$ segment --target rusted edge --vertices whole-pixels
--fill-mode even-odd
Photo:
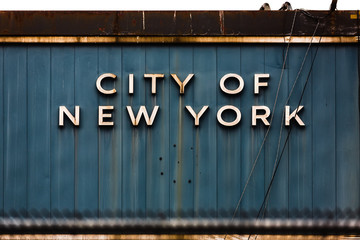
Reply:
[[[290,38],[289,36],[284,37],[274,36],[275,37],[267,36],[181,36],[177,37],[173,36],[125,36],[121,37],[107,36],[79,36],[75,37],[71,36],[0,36],[0,43],[288,43],[289,41],[292,43],[311,43],[309,42],[318,43],[319,41],[322,43],[356,43],[360,40],[358,36],[316,36],[313,38],[310,36],[294,36]]]
[[[280,37],[289,35],[294,17],[296,11],[170,11],[0,11],[0,36],[35,36],[70,36],[74,37],[81,36],[95,37],[100,36],[116,37],[131,36],[160,36],[184,37],[189,36],[260,36],[275,36]],[[356,10],[347,11],[313,11],[297,10],[296,19],[292,36],[311,36],[317,24],[317,19],[321,20],[317,36],[357,36]]]

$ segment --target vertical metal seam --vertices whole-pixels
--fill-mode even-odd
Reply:
[[[101,203],[100,201],[101,199],[100,195],[101,193],[101,182],[100,184],[101,178],[101,173],[100,154],[100,137],[101,137],[100,133],[100,129],[98,126],[97,130],[98,134],[97,140],[98,152],[98,181],[97,186],[98,184],[98,188],[97,190],[98,192],[97,215],[99,219],[100,217],[101,210],[100,212]],[[99,76],[99,45],[96,46],[97,54],[97,76]],[[97,104],[99,107],[99,94],[97,94]]]
[[[77,129],[73,129],[74,138],[74,205],[73,214],[74,220],[77,216],[76,212],[77,210],[77,187],[78,189],[77,182],[77,174],[76,176],[77,168],[77,149],[75,146],[77,146],[76,142],[75,141],[77,140],[76,135],[77,135],[76,133]],[[75,101],[76,101],[75,97],[76,89],[76,50],[74,45],[73,47],[73,51],[74,69],[74,75],[73,94],[73,101],[75,107]],[[79,123],[80,125],[80,121],[79,119]]]
[[[287,149],[287,187],[287,219],[289,219],[290,213],[289,202],[290,184],[290,173],[289,169],[290,163],[290,154],[289,156],[290,148],[290,144],[289,142],[286,147]],[[289,93],[289,79],[290,65],[289,60],[291,56],[290,51],[291,50],[289,50],[285,65],[287,69],[287,75],[286,73],[287,79],[287,81],[284,81],[287,83],[286,90],[287,96]],[[282,132],[280,132],[280,135],[279,138],[282,134]],[[286,130],[286,132],[287,134],[289,130]],[[282,124],[282,120],[281,123],[279,124]],[[285,104],[286,106],[286,101]],[[290,142],[290,140],[288,141]],[[283,111],[282,112],[283,114]]]
[[[27,120],[26,129],[26,150],[27,154],[26,159],[26,166],[27,170],[26,177],[26,211],[25,216],[28,217],[29,217],[29,212],[28,214],[29,208],[28,210],[29,204],[29,190],[28,192],[29,187],[29,183],[28,179],[30,174],[29,173],[29,145],[28,147],[29,141],[28,139],[29,135],[28,133],[29,129],[28,123],[29,121],[29,114],[28,109],[29,95],[28,90],[29,92],[29,86],[28,82],[29,76],[28,77],[29,71],[28,51],[29,45],[27,45],[26,48],[26,74],[25,72],[26,78],[26,102],[27,100],[26,109],[26,122]]]
[[[215,206],[215,217],[219,216],[218,215],[218,170],[219,172],[218,165],[218,159],[217,155],[219,146],[218,145],[216,142],[215,146],[216,166],[216,177],[215,190],[216,194],[215,201],[216,201]],[[215,85],[217,85],[218,73],[218,46],[215,46]],[[218,94],[216,93],[217,89],[215,86],[215,100],[216,110],[218,107]],[[216,140],[217,138],[218,128],[215,128],[215,141],[218,141]]]
[[[168,132],[168,137],[169,141],[168,148],[168,179],[167,183],[168,185],[168,217],[171,218],[171,193],[170,174],[171,168],[170,166],[172,159],[170,159],[170,147],[171,135],[169,130]],[[170,49],[170,45],[168,45],[168,74],[172,73],[170,67],[171,69]],[[168,94],[169,98],[170,99],[171,93],[170,89],[171,89],[170,85],[170,81],[169,80],[168,89]],[[171,105],[170,102],[171,102],[169,99],[168,103],[168,110],[170,113],[171,109]],[[169,117],[168,117],[168,125],[170,131],[171,118]],[[176,15],[176,12],[175,13]]]
[[[123,217],[123,210],[124,198],[123,200],[124,181],[123,176],[124,176],[123,172],[124,166],[123,149],[124,149],[123,145],[124,141],[124,132],[120,126],[120,153],[118,156],[120,159],[120,170],[121,174],[120,181],[120,204],[116,206],[120,207],[120,212],[118,213],[117,209],[116,211],[115,209],[115,216],[118,217]],[[124,72],[124,60],[123,62],[124,56],[124,47],[122,44],[120,47],[120,59],[121,73],[120,71],[121,80],[124,80],[123,74]],[[120,115],[120,119],[124,119],[125,117],[123,113],[123,111],[121,111],[123,104],[123,99],[121,95],[120,100],[120,112],[119,110]],[[120,216],[116,216],[119,214]],[[116,186],[119,187],[119,185]],[[122,122],[121,125],[123,124]]]
[[[290,183],[290,160],[290,144],[287,144],[287,178],[288,182],[287,187],[287,217],[289,220],[290,214]],[[290,69],[290,65],[291,53],[290,48],[288,53],[289,57],[285,60],[288,61],[285,63],[287,67],[287,92],[289,95],[289,83]],[[290,131],[288,128],[286,132],[288,132]],[[282,134],[280,131],[280,135]],[[283,124],[282,122],[281,124]]]
[[[193,165],[192,174],[193,181],[192,198],[193,202],[192,217],[195,217],[196,210],[195,209],[195,190],[197,183],[197,179],[195,178],[196,174],[196,150],[197,152],[196,145],[194,148],[194,143],[196,142],[195,138],[196,130],[194,131],[192,131],[192,143],[193,147],[192,156],[192,167]],[[194,57],[194,46],[195,45],[191,46],[192,54],[192,71],[194,74],[195,77],[195,71],[194,64],[195,66]],[[191,88],[192,92],[192,104],[195,108],[194,99],[194,88],[195,87]]]
[[[147,188],[147,172],[148,166],[147,155],[145,158],[145,169],[144,173],[145,177],[145,187],[144,185],[145,191],[145,206],[144,213],[146,219],[147,215],[147,193],[148,195]],[[144,46],[144,72],[147,73],[146,68],[146,64],[147,60],[146,57],[147,46]],[[147,141],[147,131],[145,131],[145,137],[146,141],[145,142],[145,154],[147,154],[147,150],[148,146]],[[145,90],[143,91],[144,97],[145,103],[144,103],[146,107],[146,92]],[[146,88],[145,86],[144,90]],[[135,213],[136,215],[136,210]],[[144,12],[143,13],[144,15]],[[135,207],[136,209],[136,206]]]
[[[338,191],[337,166],[337,137],[336,118],[337,114],[336,116],[337,111],[336,104],[337,99],[336,97],[337,93],[337,89],[336,68],[336,59],[337,55],[336,53],[337,47],[335,44],[334,48],[335,56],[334,62],[335,60],[334,67],[334,75],[335,87],[334,92],[335,90],[334,99],[334,110],[335,112],[334,125],[335,147],[335,156],[334,154],[335,162],[335,203],[335,218],[337,221],[338,217],[338,195]]]
[[[5,69],[5,60],[4,62],[5,56],[5,49],[2,45],[2,89],[2,116],[3,120],[2,124],[3,136],[2,134],[3,142],[2,141],[3,149],[2,156],[3,162],[2,160],[3,170],[2,174],[3,182],[2,186],[3,192],[3,197],[2,195],[3,200],[2,207],[2,217],[5,217],[5,179],[6,181],[5,174],[5,136],[4,132],[5,130],[5,86],[5,73],[4,75]]]
[[[264,168],[263,167],[264,174],[263,191],[263,197],[265,197],[267,187],[266,186],[266,153],[266,145],[264,144],[263,148],[263,152],[264,152],[262,160]],[[266,46],[264,43],[263,48],[263,53],[264,51],[263,58],[263,71],[265,74],[266,62]],[[266,93],[265,91],[264,96],[262,96],[263,103],[265,106],[266,96],[265,98]],[[263,212],[264,216],[266,215],[266,211]],[[267,133],[264,130],[262,131],[265,133]],[[274,110],[273,108],[272,111]],[[260,159],[260,156],[259,157]],[[261,208],[261,205],[260,206]]]
[[[240,129],[239,146],[240,151],[239,158],[240,156],[239,163],[239,170],[238,168],[239,174],[239,180],[238,178],[240,189],[239,193],[241,194],[241,187],[242,171],[241,164],[243,160],[242,157],[242,141],[241,143],[242,137],[242,132]],[[241,77],[242,73],[242,45],[239,45],[239,74]],[[239,210],[239,216],[241,216],[241,205],[240,203]],[[239,104],[241,110],[241,100],[239,97]],[[236,199],[240,198],[240,195],[236,198]],[[236,215],[233,217],[236,218]]]
[[[311,122],[312,126],[311,137],[311,152],[312,150],[311,158],[312,156],[311,163],[311,167],[312,165],[311,172],[312,170],[311,177],[311,184],[312,188],[311,201],[311,219],[313,219],[314,215],[314,145],[312,144],[314,140],[313,128],[314,124],[313,119],[314,108],[313,99],[313,91],[314,85],[312,82],[311,87]],[[311,56],[311,62],[313,62],[313,51],[310,52]],[[313,75],[311,72],[310,75],[311,81],[313,77]]]
[[[51,141],[52,137],[51,136],[51,123],[53,122],[52,119],[52,100],[51,102],[52,98],[51,92],[52,86],[52,46],[50,46],[49,49],[49,92],[49,109],[50,119],[49,128],[50,126],[49,133],[49,138],[50,136],[49,143],[49,191],[50,189],[49,196],[49,218],[53,217],[52,216],[51,212],[52,206],[52,198],[51,189],[52,183],[51,178],[52,180],[51,170],[52,160]]]

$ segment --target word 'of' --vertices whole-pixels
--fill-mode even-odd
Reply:
[[[218,110],[217,115],[217,119],[220,124],[226,126],[235,126],[241,121],[241,112],[237,107],[230,105],[225,105]],[[223,76],[220,81],[220,89],[227,94],[238,94],[244,89],[244,82],[241,76],[233,73],[230,73]],[[126,106],[126,108],[133,126],[137,126],[143,116],[147,125],[152,126],[159,108],[159,106],[155,106],[152,111],[150,118],[145,106],[140,106],[140,107],[136,115],[136,118],[131,106]],[[257,126],[257,120],[261,120],[265,126],[271,125],[267,119],[270,115],[270,109],[266,106],[252,106],[252,126]],[[64,126],[64,114],[76,126],[80,126],[80,106],[75,106],[75,115],[74,117],[65,106],[59,106],[59,126]],[[99,106],[98,111],[98,126],[113,126],[115,123],[111,121],[112,115],[111,113],[104,113],[105,110],[110,111],[114,109],[114,106]],[[304,107],[300,106],[290,113],[290,106],[285,106],[284,112],[285,114],[285,126],[289,126],[293,117],[300,126],[305,126],[304,123],[297,114]],[[116,75],[111,73],[105,73],[98,77],[96,84],[98,91],[104,94],[112,94],[116,93],[116,89],[106,90],[101,85],[102,81],[106,78],[116,79]],[[254,94],[259,94],[259,87],[268,87],[268,82],[260,82],[260,79],[269,78],[271,74],[254,74]],[[185,107],[194,119],[194,125],[199,126],[201,117],[210,106],[204,106],[197,114],[190,105]],[[181,95],[185,93],[185,87],[195,74],[189,74],[185,80],[181,81],[176,74],[171,74],[172,77],[179,86]],[[156,80],[164,77],[164,74],[144,74],[144,79],[151,79],[151,90],[152,94],[156,94]],[[227,122],[222,117],[222,113],[226,110],[232,110],[236,115],[235,121]],[[233,90],[226,88],[225,81],[230,78],[234,78],[237,79],[239,84],[237,88]],[[133,74],[129,74],[129,94],[134,94],[134,78]],[[260,110],[264,114],[259,114]],[[104,121],[106,117],[108,121]]]

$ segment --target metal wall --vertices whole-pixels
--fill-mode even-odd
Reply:
[[[272,175],[277,151],[284,106],[302,63],[308,45],[290,45],[275,112],[273,108],[287,46],[279,44],[207,45],[77,45],[46,44],[42,45],[1,45],[0,50],[0,198],[1,217],[75,217],[170,218],[174,217],[213,218],[232,217],[264,137],[267,127],[258,122],[258,127],[251,126],[251,106],[267,105],[274,115],[273,124],[239,207],[235,214],[236,218],[252,218],[257,216]],[[316,56],[301,104],[305,108],[298,113],[307,126],[301,127],[293,121],[290,136],[272,187],[265,217],[296,218],[338,218],[357,217],[360,203],[358,50],[356,45],[320,45],[316,55],[317,45],[312,47],[288,104],[294,110],[298,104],[311,67],[312,60]],[[152,126],[147,127],[143,119],[138,127],[132,127],[126,108],[129,104],[136,111],[144,104],[150,112],[155,104],[161,107]],[[225,105],[235,105],[242,113],[241,123],[233,127],[226,127],[219,124],[216,118],[217,109]],[[218,81],[227,73],[241,74],[245,84],[243,91],[235,96],[221,92]],[[59,108],[63,104],[74,114],[74,105],[79,105],[81,110],[79,128],[66,119],[63,128],[58,124]],[[98,105],[113,105],[114,127],[98,127]],[[117,88],[116,95],[102,95],[95,87],[96,79],[103,73],[115,73],[118,79],[104,81],[104,88]],[[259,96],[253,93],[254,73],[270,73],[269,87],[261,88]],[[179,87],[171,77],[170,73],[176,73],[182,81],[190,73],[196,74],[185,89],[185,95],[179,95]],[[186,109],[185,105],[191,105],[197,113],[204,104],[210,107],[201,118],[199,127],[194,127],[194,120]],[[151,94],[151,82],[143,77],[144,73],[164,73],[165,78],[157,81],[157,94]],[[135,80],[134,95],[127,94],[129,73],[134,73]],[[284,127],[280,144],[280,151],[291,128]],[[231,121],[234,115],[226,111],[223,118]],[[236,82],[229,81],[228,88],[237,87]]]

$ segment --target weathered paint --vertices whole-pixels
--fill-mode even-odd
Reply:
[[[310,36],[232,36],[211,36],[205,35],[203,36],[126,36],[119,36],[115,37],[111,36],[80,36],[76,37],[70,36],[0,36],[0,43],[289,43],[311,43],[309,42],[318,43],[356,43],[360,40],[358,36],[321,36],[315,35],[314,37]]]
[[[218,36],[286,36],[290,31],[295,11],[125,11],[121,12],[109,11],[0,11],[0,36],[98,36]],[[321,18],[321,26],[327,26],[319,33],[323,36],[356,36],[358,32],[358,22],[351,16],[358,15],[358,11],[336,11],[329,13],[329,11],[313,11],[297,10],[296,27],[292,34],[296,36],[311,36],[317,23],[316,18]]]
[[[274,115],[274,121],[252,177],[235,216],[242,219],[256,217],[273,172],[279,134],[285,103],[306,51],[307,45],[291,45],[284,73],[276,110],[272,109],[284,59],[286,45],[274,44],[219,45],[149,45],[9,45],[0,47],[0,83],[1,88],[0,109],[0,171],[2,175],[0,189],[1,217],[94,218],[116,217],[123,218],[146,218],[155,217],[163,219],[182,217],[197,218],[231,218],[234,212],[267,128],[261,124],[251,127],[251,105],[268,105]],[[300,115],[306,127],[294,125],[268,200],[266,217],[325,218],[329,212],[332,219],[349,217],[348,212],[357,217],[360,203],[359,126],[359,107],[358,50],[356,45],[333,45],[320,45],[301,105],[305,105]],[[161,106],[152,127],[141,121],[138,127],[133,127],[126,111],[128,104],[136,111],[143,104],[150,110],[156,105]],[[223,105],[235,105],[242,113],[241,123],[233,127],[221,126],[216,119],[216,113]],[[227,95],[219,87],[220,78],[228,73],[237,73],[245,80],[244,90],[237,95]],[[297,106],[316,51],[315,45],[307,59],[290,101],[292,110]],[[66,118],[63,128],[58,126],[58,107],[65,104],[72,112],[76,104],[81,107],[80,127],[73,126]],[[97,126],[98,105],[113,105],[113,126]],[[95,88],[96,80],[102,73],[114,73],[118,79],[102,82],[105,89],[117,88],[115,95],[103,95]],[[261,89],[259,95],[253,95],[253,78],[255,73],[270,73],[269,87]],[[196,113],[206,104],[209,108],[201,118],[199,127],[194,127],[194,119],[184,107],[190,104]],[[165,77],[157,82],[157,94],[151,94],[151,82],[143,78],[144,73],[162,73]],[[181,96],[178,85],[170,76],[175,72],[182,81],[189,74],[195,74]],[[128,75],[134,73],[134,94],[128,94]],[[231,113],[224,112],[223,117],[228,121],[234,118]],[[226,85],[230,90],[238,85],[230,80]],[[289,129],[283,128],[281,147]]]

